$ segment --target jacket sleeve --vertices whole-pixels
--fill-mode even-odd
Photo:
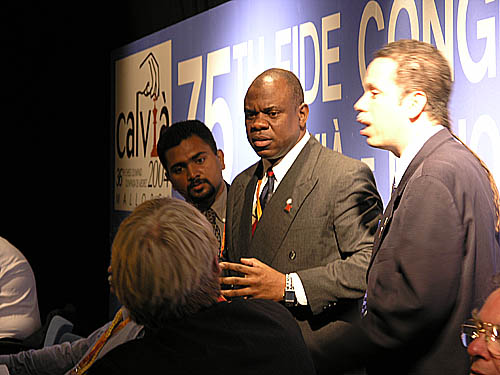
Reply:
[[[382,210],[382,203],[376,187],[372,172],[364,163],[356,162],[353,167],[336,176],[334,186],[334,196],[328,198],[334,200],[332,217],[333,235],[331,242],[335,241],[340,255],[336,260],[323,266],[303,270],[298,272],[305,290],[309,305],[314,315],[320,313],[325,309],[337,303],[339,299],[353,299],[362,297],[366,289],[366,274],[372,253],[373,239]]]

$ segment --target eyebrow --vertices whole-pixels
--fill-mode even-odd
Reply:
[[[197,153],[196,154],[189,158],[189,160],[194,160],[203,155],[205,155],[209,153],[206,151],[201,151]],[[181,161],[176,163],[172,165],[171,165],[169,169],[172,169],[178,166],[184,166],[188,163],[185,161]]]
[[[244,109],[245,113],[259,113],[257,112],[267,113],[274,110],[279,110],[280,108],[280,107],[276,105],[272,105],[265,108],[264,108],[260,111],[254,111],[256,110],[246,108]]]
[[[374,84],[370,82],[366,82],[364,85],[365,90],[374,90],[372,89],[380,90],[379,88],[374,85]]]

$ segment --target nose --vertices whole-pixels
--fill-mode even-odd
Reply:
[[[360,112],[365,111],[365,103],[364,97],[365,99],[365,94],[364,94],[355,102],[354,106],[353,106],[356,111]]]
[[[487,343],[485,339],[484,334],[480,334],[480,336],[478,337],[470,343],[467,349],[468,354],[472,357],[480,357],[484,359],[489,359],[490,355],[487,347]]]
[[[196,164],[194,163],[189,163],[186,169],[187,169],[187,174],[188,180],[192,180],[200,176],[199,170]]]
[[[250,129],[254,131],[264,130],[268,128],[269,124],[265,116],[262,112],[258,112],[250,122]]]

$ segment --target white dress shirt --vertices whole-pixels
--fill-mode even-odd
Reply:
[[[33,272],[28,262],[21,252],[6,240],[0,236],[0,338],[14,338],[22,340],[40,328],[41,324],[37,298],[36,285]]]

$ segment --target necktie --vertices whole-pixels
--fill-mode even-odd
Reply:
[[[361,318],[364,318],[367,314],[367,292],[365,292],[365,294],[363,298],[361,310]]]
[[[207,219],[212,225],[215,237],[216,237],[218,242],[219,248],[220,250],[221,244],[221,235],[219,227],[217,226],[216,219],[216,215],[215,211],[211,208],[208,208],[207,210],[203,212],[203,213]]]
[[[259,199],[260,201],[260,205],[262,209],[262,211],[264,210],[266,205],[269,201],[274,191],[274,186],[275,178],[274,173],[272,169],[268,169],[267,174],[268,179],[262,191]]]

